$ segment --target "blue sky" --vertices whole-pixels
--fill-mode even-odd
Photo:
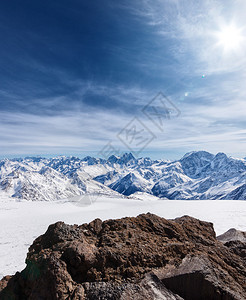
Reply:
[[[34,155],[78,155],[97,155],[108,143],[119,152],[130,151],[133,147],[119,139],[119,134],[135,117],[154,138],[142,148],[133,148],[141,156],[175,159],[192,150],[206,150],[214,153],[221,152],[240,157],[246,157],[246,117],[246,64],[245,47],[246,23],[244,15],[246,4],[244,0],[222,1],[141,0],[135,1],[119,1],[41,0],[0,1],[0,157],[8,157]],[[180,115],[163,120],[163,127],[161,131],[141,110],[161,91],[180,112]]]

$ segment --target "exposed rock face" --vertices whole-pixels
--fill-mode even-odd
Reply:
[[[226,246],[233,252],[238,255],[245,260],[246,260],[246,232],[240,231],[233,228],[232,228],[223,234],[217,237],[218,240],[222,242]]]
[[[217,237],[218,240],[224,243],[232,241],[239,241],[243,243],[246,243],[246,232],[241,231],[234,229],[236,228],[232,228],[228,230],[228,231],[221,235]]]
[[[237,255],[238,255],[243,259],[246,261],[246,243],[245,243],[238,241],[229,241],[231,242],[226,242],[225,245],[226,246],[233,252]]]
[[[62,222],[50,225],[46,233],[35,240],[29,251],[26,261],[27,266],[21,273],[17,273],[12,277],[6,277],[0,281],[0,299],[29,299],[33,300],[42,299],[85,299],[130,300],[166,299],[217,300],[246,299],[246,262],[242,256],[217,240],[211,223],[203,222],[187,216],[173,220],[167,220],[152,214],[143,214],[136,217],[104,221],[97,219],[88,224],[68,226]]]

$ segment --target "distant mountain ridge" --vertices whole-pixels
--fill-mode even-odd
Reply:
[[[139,193],[147,193],[165,199],[195,200],[217,199],[246,200],[246,160],[229,157],[222,152],[215,155],[205,151],[195,151],[186,154],[179,160],[173,161],[161,160],[153,160],[149,158],[136,158],[130,153],[126,153],[121,156],[112,155],[107,159],[96,158],[89,156],[82,159],[75,157],[67,157],[63,156],[52,158],[31,157],[16,159],[5,159],[0,161],[0,188],[1,192],[13,198],[23,200],[38,200],[49,201],[69,198],[90,193],[100,193],[98,194],[132,196]]]

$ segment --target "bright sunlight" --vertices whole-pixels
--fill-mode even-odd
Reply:
[[[236,27],[235,25],[231,24],[231,25],[223,27],[216,35],[217,35],[218,41],[217,45],[223,47],[224,51],[226,52],[234,50],[239,50],[243,40],[242,29]]]

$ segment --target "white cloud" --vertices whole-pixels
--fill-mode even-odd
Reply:
[[[176,40],[176,44],[171,47],[172,55],[182,63],[184,59],[187,61],[185,69],[194,73],[197,69],[201,68],[207,74],[219,73],[237,71],[246,64],[245,51],[245,43],[240,44],[242,48],[223,56],[223,49],[218,46],[218,39],[215,33],[232,23],[243,30],[242,34],[246,37],[246,30],[245,16],[243,12],[246,8],[246,3],[242,1],[232,1],[228,0],[223,2],[214,0],[194,1],[196,0],[188,1],[183,0],[169,1],[170,0],[163,1],[159,0],[153,1],[144,0],[134,5],[128,6],[131,12],[136,15],[150,25],[156,27],[156,32],[163,36],[163,43],[166,43],[166,38]]]
[[[241,0],[223,2],[214,0],[194,1],[176,0],[156,1],[144,0],[125,5],[117,5],[130,11],[137,18],[156,29],[157,36],[155,41],[161,49],[162,44],[171,51],[170,56],[170,66],[160,64],[163,53],[145,53],[150,60],[134,62],[141,68],[151,72],[158,72],[158,78],[162,78],[162,72],[168,78],[170,68],[170,77],[174,80],[168,87],[163,79],[163,85],[159,85],[165,94],[168,89],[170,99],[176,104],[181,111],[181,116],[177,119],[166,122],[164,133],[160,133],[151,122],[145,119],[140,112],[141,107],[153,98],[158,91],[144,89],[136,85],[129,86],[108,84],[98,84],[90,81],[82,82],[71,77],[57,70],[57,75],[62,83],[74,87],[74,95],[36,99],[32,102],[42,109],[48,109],[52,106],[59,108],[64,104],[63,109],[56,115],[48,116],[40,111],[40,115],[30,113],[0,112],[0,155],[28,153],[34,153],[39,154],[43,151],[55,153],[59,150],[72,152],[100,150],[108,141],[112,140],[116,146],[122,147],[116,136],[120,129],[128,123],[136,113],[158,137],[148,147],[149,151],[162,151],[166,149],[185,150],[205,149],[213,152],[224,151],[228,153],[235,153],[245,157],[245,135],[246,93],[244,89],[246,81],[246,64],[245,49],[224,57],[223,51],[216,46],[216,40],[214,34],[220,28],[221,24],[228,22],[235,22],[239,28],[246,26],[245,17],[246,2]],[[81,101],[73,102],[74,98],[83,100],[88,92],[92,92],[96,95],[102,95],[118,101],[124,106],[140,106],[132,112],[115,111],[105,108],[88,107]],[[203,74],[207,75],[203,83],[197,80]],[[175,42],[168,45],[168,39]],[[191,84],[187,83],[190,78]]]

